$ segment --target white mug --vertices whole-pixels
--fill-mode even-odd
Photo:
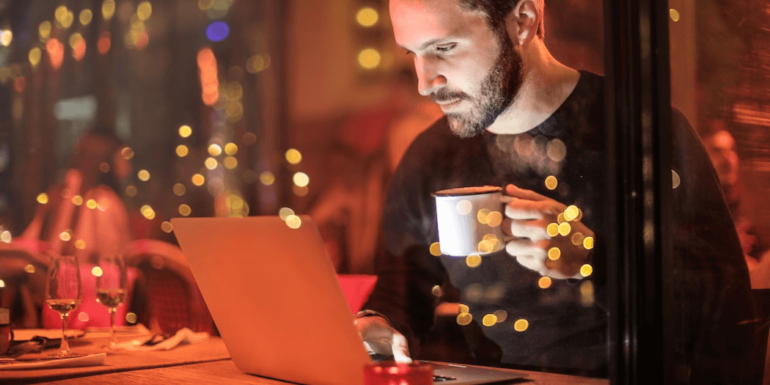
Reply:
[[[438,191],[432,194],[435,198],[439,235],[439,244],[441,253],[448,256],[463,257],[471,255],[483,255],[495,252],[504,248],[503,236],[501,225],[504,215],[504,201],[502,195],[502,188],[494,186],[481,186],[456,188]]]

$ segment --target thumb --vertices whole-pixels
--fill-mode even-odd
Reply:
[[[406,338],[400,332],[394,331],[392,338],[392,349],[394,360],[398,363],[413,363],[409,356],[409,352]]]

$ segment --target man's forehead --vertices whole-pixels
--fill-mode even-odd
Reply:
[[[454,36],[461,33],[471,25],[484,21],[482,13],[469,10],[461,6],[459,0],[390,0],[390,14],[394,30],[396,42],[403,47],[414,48],[433,39],[439,39],[443,37]]]

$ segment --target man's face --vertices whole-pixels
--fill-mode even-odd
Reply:
[[[520,57],[506,33],[493,31],[483,13],[465,9],[455,0],[390,0],[390,11],[396,42],[413,56],[418,79],[418,91],[440,105],[448,119],[453,132],[462,137],[469,137],[480,133],[492,124],[501,113],[510,106],[522,82]]]

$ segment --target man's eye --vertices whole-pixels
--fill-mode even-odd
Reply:
[[[436,50],[440,52],[447,52],[455,48],[456,46],[456,44],[449,44],[447,45],[442,45],[436,46]]]

